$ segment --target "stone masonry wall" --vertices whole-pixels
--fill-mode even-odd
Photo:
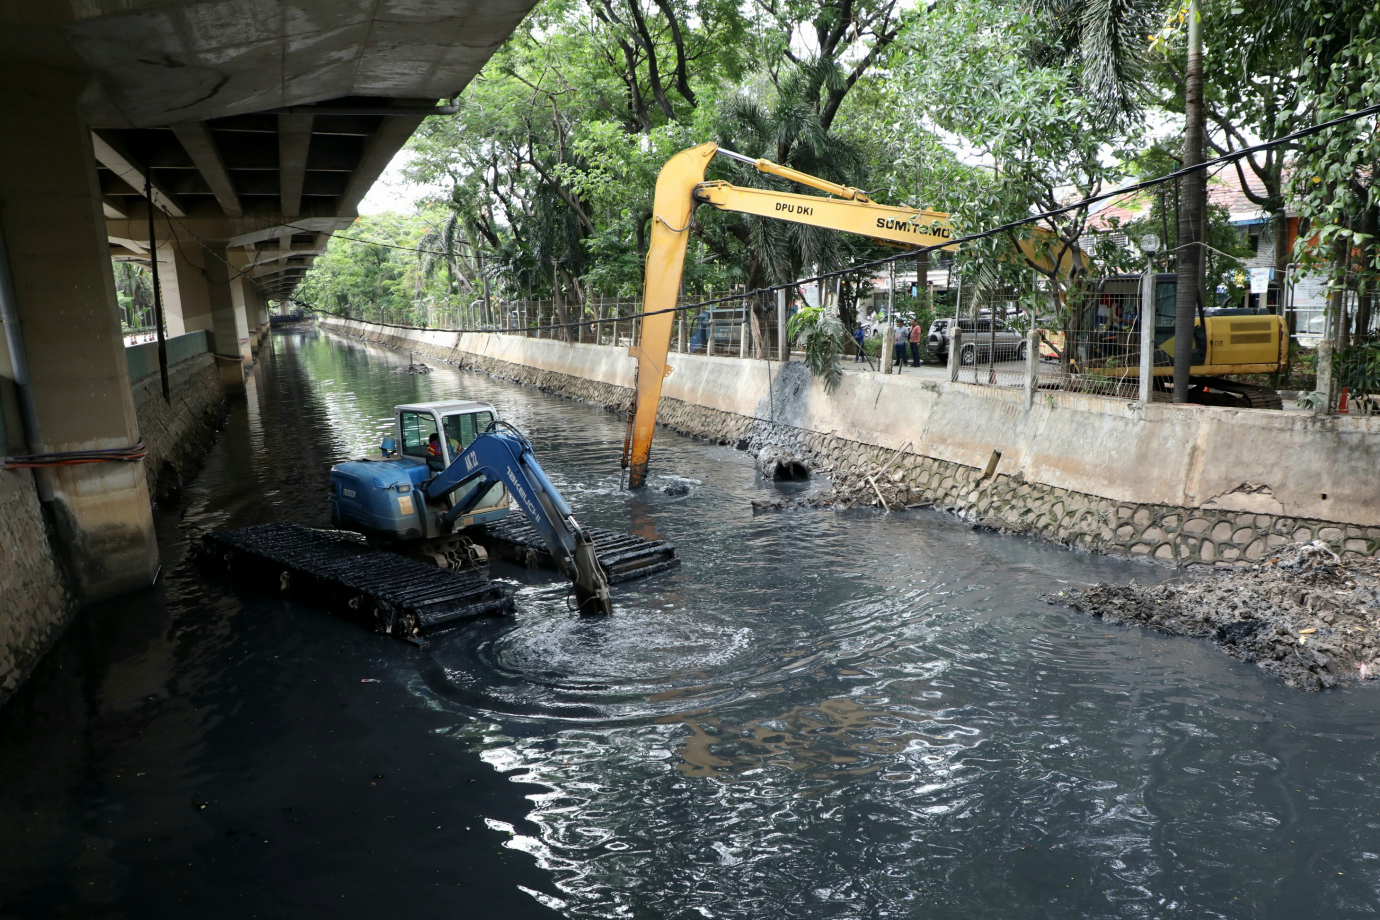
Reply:
[[[33,476],[29,470],[0,471],[0,706],[6,701],[68,622],[74,610],[73,600],[65,588],[61,570],[52,552]]]
[[[186,478],[194,472],[212,443],[226,412],[226,403],[214,358],[206,353],[169,367],[169,403],[162,396],[160,376],[152,375],[134,383],[133,394],[140,433],[149,452],[145,465],[149,494],[157,501],[179,487]]]
[[[1291,542],[1319,539],[1340,554],[1380,555],[1380,528],[1364,528],[1325,521],[1272,515],[1124,502],[1027,481],[1023,477],[998,474],[983,479],[983,470],[910,452],[890,466],[887,474],[900,476],[916,497],[915,504],[937,506],[984,528],[1030,535],[1083,550],[1173,565],[1245,566],[1262,558],[1273,548]],[[800,458],[816,471],[861,470],[885,466],[895,458],[891,449],[663,397],[657,421],[678,432],[756,452],[771,445]],[[439,348],[381,331],[362,337],[365,341],[391,346],[619,412],[627,412],[634,394],[631,389],[455,350]]]

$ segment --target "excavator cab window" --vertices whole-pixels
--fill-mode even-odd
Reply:
[[[400,414],[400,426],[402,438],[402,454],[427,460],[430,466],[430,460],[439,458],[429,458],[427,454],[428,443],[431,435],[438,431],[434,416],[429,413],[406,411]]]
[[[443,418],[446,445],[449,453],[449,459],[452,463],[461,451],[467,448],[493,421],[493,414],[486,411],[476,413],[449,415]]]
[[[1155,293],[1155,324],[1157,331],[1163,329],[1168,330],[1171,334],[1175,326],[1177,286],[1173,280],[1161,280],[1156,284]]]

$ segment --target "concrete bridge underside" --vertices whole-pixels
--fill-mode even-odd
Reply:
[[[535,0],[373,0],[366,2],[247,0],[60,0],[0,5],[0,81],[8,96],[0,111],[0,297],[5,329],[0,355],[0,446],[7,457],[125,449],[140,442],[111,267],[112,258],[159,263],[168,335],[207,330],[226,390],[241,389],[271,300],[288,297],[333,232],[350,225],[362,197],[429,111],[461,91],[525,15]],[[12,545],[0,550],[0,697],[33,655],[17,650],[49,639],[19,636],[9,619],[20,606],[49,605],[48,618],[58,625],[75,605],[148,585],[160,565],[142,460],[40,466],[0,472],[0,541],[23,541],[22,521],[41,518],[52,559],[47,567],[29,563],[42,548]]]

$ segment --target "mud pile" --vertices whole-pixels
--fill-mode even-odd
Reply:
[[[1280,676],[1288,686],[1314,691],[1333,687],[1342,681],[1380,678],[1380,560],[1350,557],[1344,562],[1322,542],[1286,545],[1260,564],[1231,570],[1214,570],[1152,586],[1132,582],[1127,585],[1100,584],[1085,590],[1072,590],[1045,595],[1047,602],[1065,604],[1113,623],[1148,626],[1170,634],[1211,639],[1230,654]]]
[[[831,508],[836,510],[859,507],[883,508],[896,510],[928,504],[922,493],[906,483],[902,474],[874,471],[868,472],[837,470],[831,474],[831,488],[795,497],[784,497],[762,500],[754,500],[752,504],[755,512],[804,508]]]

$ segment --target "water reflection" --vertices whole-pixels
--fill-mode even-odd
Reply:
[[[691,734],[680,742],[675,754],[683,760],[676,768],[688,777],[736,778],[769,765],[805,773],[811,779],[823,780],[871,774],[890,765],[919,734],[898,729],[898,720],[882,709],[870,708],[848,697],[825,700],[815,706],[797,706],[780,716],[754,720],[742,725],[727,724],[715,716],[667,718],[660,722],[682,721]],[[893,779],[912,774],[894,772],[887,777]]]
[[[186,531],[282,518],[325,524],[325,471],[332,460],[374,451],[396,403],[458,397],[485,399],[532,437],[541,460],[582,521],[676,542],[685,562],[675,573],[616,587],[612,619],[577,618],[565,608],[565,588],[546,575],[499,564],[494,573],[521,584],[514,617],[469,623],[420,652],[394,647],[311,610],[197,583],[194,571],[172,567],[173,610],[141,648],[158,661],[147,669],[133,658],[109,668],[111,693],[100,706],[125,706],[147,726],[168,731],[139,695],[184,700],[188,684],[205,691],[178,711],[195,727],[165,736],[177,774],[217,775],[238,758],[292,766],[316,783],[324,765],[358,759],[341,714],[370,725],[368,740],[402,760],[382,772],[416,771],[387,816],[429,821],[434,808],[476,807],[525,878],[487,872],[464,889],[439,892],[421,916],[469,910],[485,891],[519,885],[526,905],[575,917],[1227,917],[1368,916],[1380,900],[1380,697],[1369,687],[1305,696],[1202,644],[1103,625],[1038,600],[1065,582],[1157,577],[1152,570],[1017,539],[977,533],[943,514],[801,513],[752,516],[748,500],[768,489],[743,453],[661,433],[655,463],[658,487],[634,495],[618,490],[623,421],[615,415],[445,366],[425,378],[391,373],[407,356],[313,333],[276,335],[260,388],[260,432],[230,431],[187,499]],[[387,837],[387,852],[457,871],[483,855],[415,832]],[[528,795],[516,815],[454,784],[476,750],[486,775]],[[382,822],[365,837],[348,827],[330,852],[350,877],[370,878]],[[365,721],[320,688],[380,676],[378,722]],[[351,741],[345,748],[303,734],[319,723]],[[293,667],[235,665],[281,653]],[[185,798],[153,813],[185,821]],[[0,758],[0,772],[12,785],[23,765]],[[332,787],[321,814],[343,811]],[[305,858],[280,854],[288,876]]]

